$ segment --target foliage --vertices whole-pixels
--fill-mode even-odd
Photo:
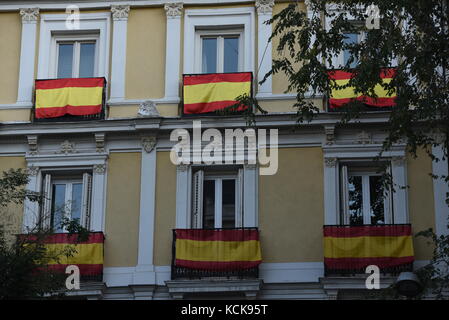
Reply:
[[[50,263],[58,263],[64,257],[69,257],[77,252],[71,247],[67,246],[60,249],[49,250],[45,245],[46,238],[53,233],[53,229],[39,226],[31,230],[25,235],[17,235],[13,241],[9,241],[5,236],[8,230],[4,227],[7,221],[0,221],[0,299],[23,299],[38,298],[64,295],[60,291],[67,275],[53,271],[49,266]],[[26,199],[30,201],[42,201],[41,195],[25,190],[28,179],[27,173],[21,169],[11,169],[3,173],[3,177],[0,180],[0,206],[6,208],[12,203],[17,204],[23,204]],[[66,219],[61,222],[68,232],[78,234],[78,241],[83,241],[88,235],[88,230],[79,225],[78,221]]]

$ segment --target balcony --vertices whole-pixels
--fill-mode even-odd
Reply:
[[[238,229],[177,229],[173,230],[173,243],[172,270],[171,275],[172,279],[224,278],[253,279],[258,278],[258,266],[262,261],[259,237],[259,232],[257,228],[240,228]]]
[[[325,276],[333,275],[364,274],[368,265],[377,265],[382,273],[386,273],[397,274],[403,271],[411,271],[413,266],[414,258],[414,254],[411,229],[411,225],[407,224],[401,225],[380,225],[344,226],[324,226],[323,230],[324,234],[324,254]]]
[[[43,243],[45,248],[48,250],[58,250],[57,252],[74,249],[72,256],[59,255],[59,261],[49,261],[48,268],[57,272],[65,273],[66,267],[69,265],[77,265],[80,271],[80,280],[85,281],[99,282],[103,281],[103,268],[104,254],[103,250],[104,246],[104,234],[101,232],[91,232],[85,241],[79,241],[77,234],[60,233],[56,233],[44,236],[44,239],[39,238],[39,244]],[[36,242],[38,238],[33,235],[21,235],[21,237],[25,237],[27,242]]]
[[[183,75],[183,115],[195,115],[204,114],[202,115],[212,114],[218,110],[233,106],[237,107],[234,111],[238,112],[245,110],[246,106],[236,106],[237,101],[236,98],[240,96],[252,96],[252,72],[239,72],[237,73],[222,73],[200,74],[189,74]]]
[[[58,122],[81,121],[101,120],[105,118],[105,98],[106,78],[65,78],[61,79],[35,80],[35,105],[33,111],[33,122]]]
[[[355,93],[352,87],[342,88],[334,88],[329,92],[328,107],[328,111],[333,112],[337,112],[349,102],[354,100],[363,104],[366,111],[384,111],[389,110],[396,105],[395,99],[396,97],[396,92],[389,95],[387,90],[385,90],[379,83],[374,88],[377,98],[362,95],[361,93]],[[328,73],[330,81],[335,81],[336,85],[341,86],[346,85],[350,79],[354,77],[354,73],[336,69],[338,70],[330,70]],[[394,68],[386,68],[381,71],[380,77],[384,83],[389,83],[395,76],[396,72]]]

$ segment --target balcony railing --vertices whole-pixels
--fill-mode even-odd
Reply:
[[[195,279],[207,277],[248,278],[258,278],[258,267],[262,260],[258,228],[240,228],[238,229],[177,229],[173,230],[172,265],[171,275],[172,279]]]
[[[183,115],[211,114],[218,110],[233,106],[236,108],[232,111],[241,111],[245,110],[246,106],[236,106],[238,102],[236,99],[240,96],[252,97],[252,72],[239,72],[237,73],[223,73],[201,74],[187,74],[183,75]]]
[[[60,122],[101,120],[105,118],[105,97],[106,79],[102,77],[98,78],[70,78],[58,79],[36,80],[35,85],[35,104],[33,112],[33,122]]]
[[[384,273],[391,273],[395,274],[404,271],[411,271],[414,259],[414,254],[411,229],[411,225],[407,224],[399,225],[380,225],[346,226],[324,226],[324,262],[326,275],[350,274],[365,273],[367,265],[376,265]]]
[[[58,272],[65,273],[67,265],[75,265],[79,267],[81,280],[86,281],[103,281],[104,243],[104,234],[101,232],[90,232],[87,239],[80,239],[77,234],[61,233],[57,233],[41,236],[24,234],[20,236],[23,241],[31,243],[37,243],[44,246],[47,250],[51,250],[53,256],[54,252],[58,257],[58,261],[49,261],[48,265],[48,269]],[[67,257],[65,253],[71,253]]]
[[[383,88],[382,85],[378,84],[374,88],[377,98],[366,96],[359,93],[355,93],[352,87],[342,88],[333,88],[329,93],[328,110],[332,112],[339,111],[348,103],[354,100],[362,103],[366,111],[384,111],[390,109],[396,105],[395,98],[396,100],[396,91],[388,95],[388,91]],[[336,85],[341,86],[346,85],[350,79],[354,77],[354,73],[336,69],[337,70],[330,70],[328,73],[330,81],[335,81]],[[380,77],[384,83],[388,83],[395,77],[396,71],[394,68],[385,68],[380,72]]]

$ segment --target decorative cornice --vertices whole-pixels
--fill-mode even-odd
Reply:
[[[130,12],[130,6],[128,5],[111,5],[111,9],[113,20],[117,21],[124,20],[128,20],[129,10]]]
[[[181,172],[183,172],[187,171],[190,166],[190,164],[186,164],[180,163],[182,164],[177,165],[177,170]]]
[[[165,8],[167,18],[180,18],[182,14],[183,8],[183,3],[168,3],[164,5],[164,10]]]
[[[39,15],[39,8],[23,8],[25,9],[20,9],[20,14],[22,19],[22,23],[37,23],[37,22]]]
[[[326,168],[327,167],[331,167],[332,168],[336,166],[337,162],[337,158],[333,157],[331,158],[326,158],[324,159],[325,163]]]
[[[138,117],[160,117],[160,115],[158,111],[157,110],[155,101],[147,100],[141,103],[138,112]]]
[[[39,171],[39,167],[31,166],[27,168],[27,174],[30,176],[37,176],[37,175]]]
[[[335,142],[335,126],[331,125],[329,126],[324,126],[326,138],[326,145],[333,145]]]
[[[257,13],[260,15],[272,14],[272,12],[274,4],[274,0],[256,0],[255,5],[257,9]]]
[[[78,152],[75,150],[75,144],[70,142],[69,140],[65,140],[65,141],[61,143],[60,148],[60,150],[55,152],[57,154],[67,154],[74,153]]]
[[[38,136],[36,135],[28,135],[27,138],[28,143],[29,147],[29,155],[37,155],[38,151]]]
[[[147,153],[150,153],[155,147],[157,143],[157,141],[156,137],[152,136],[148,137],[142,137],[141,142],[143,150]]]
[[[105,151],[105,133],[95,133],[96,153],[104,153]]]
[[[99,175],[105,174],[106,170],[106,164],[95,164],[93,167],[93,173],[96,174],[101,174]]]
[[[402,167],[405,165],[405,157],[399,156],[395,156],[397,157],[392,157],[392,162],[395,166]]]
[[[357,143],[362,144],[373,144],[372,135],[364,130],[363,130],[358,134],[357,139],[358,137]]]

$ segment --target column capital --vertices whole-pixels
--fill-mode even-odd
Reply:
[[[165,8],[167,18],[175,19],[176,18],[180,18],[182,14],[183,8],[183,3],[179,2],[177,3],[168,3],[164,5],[164,10]]]
[[[146,153],[150,153],[155,147],[157,143],[157,138],[154,136],[147,136],[141,138],[141,144],[143,149]]]
[[[37,22],[39,15],[39,8],[23,8],[25,9],[20,9],[20,14],[22,19],[22,23],[37,23]]]
[[[130,6],[128,5],[111,5],[111,9],[112,15],[114,21],[128,20],[129,10],[130,12]]]
[[[272,12],[274,4],[274,0],[256,0],[255,3],[258,15],[263,15],[272,14]]]

